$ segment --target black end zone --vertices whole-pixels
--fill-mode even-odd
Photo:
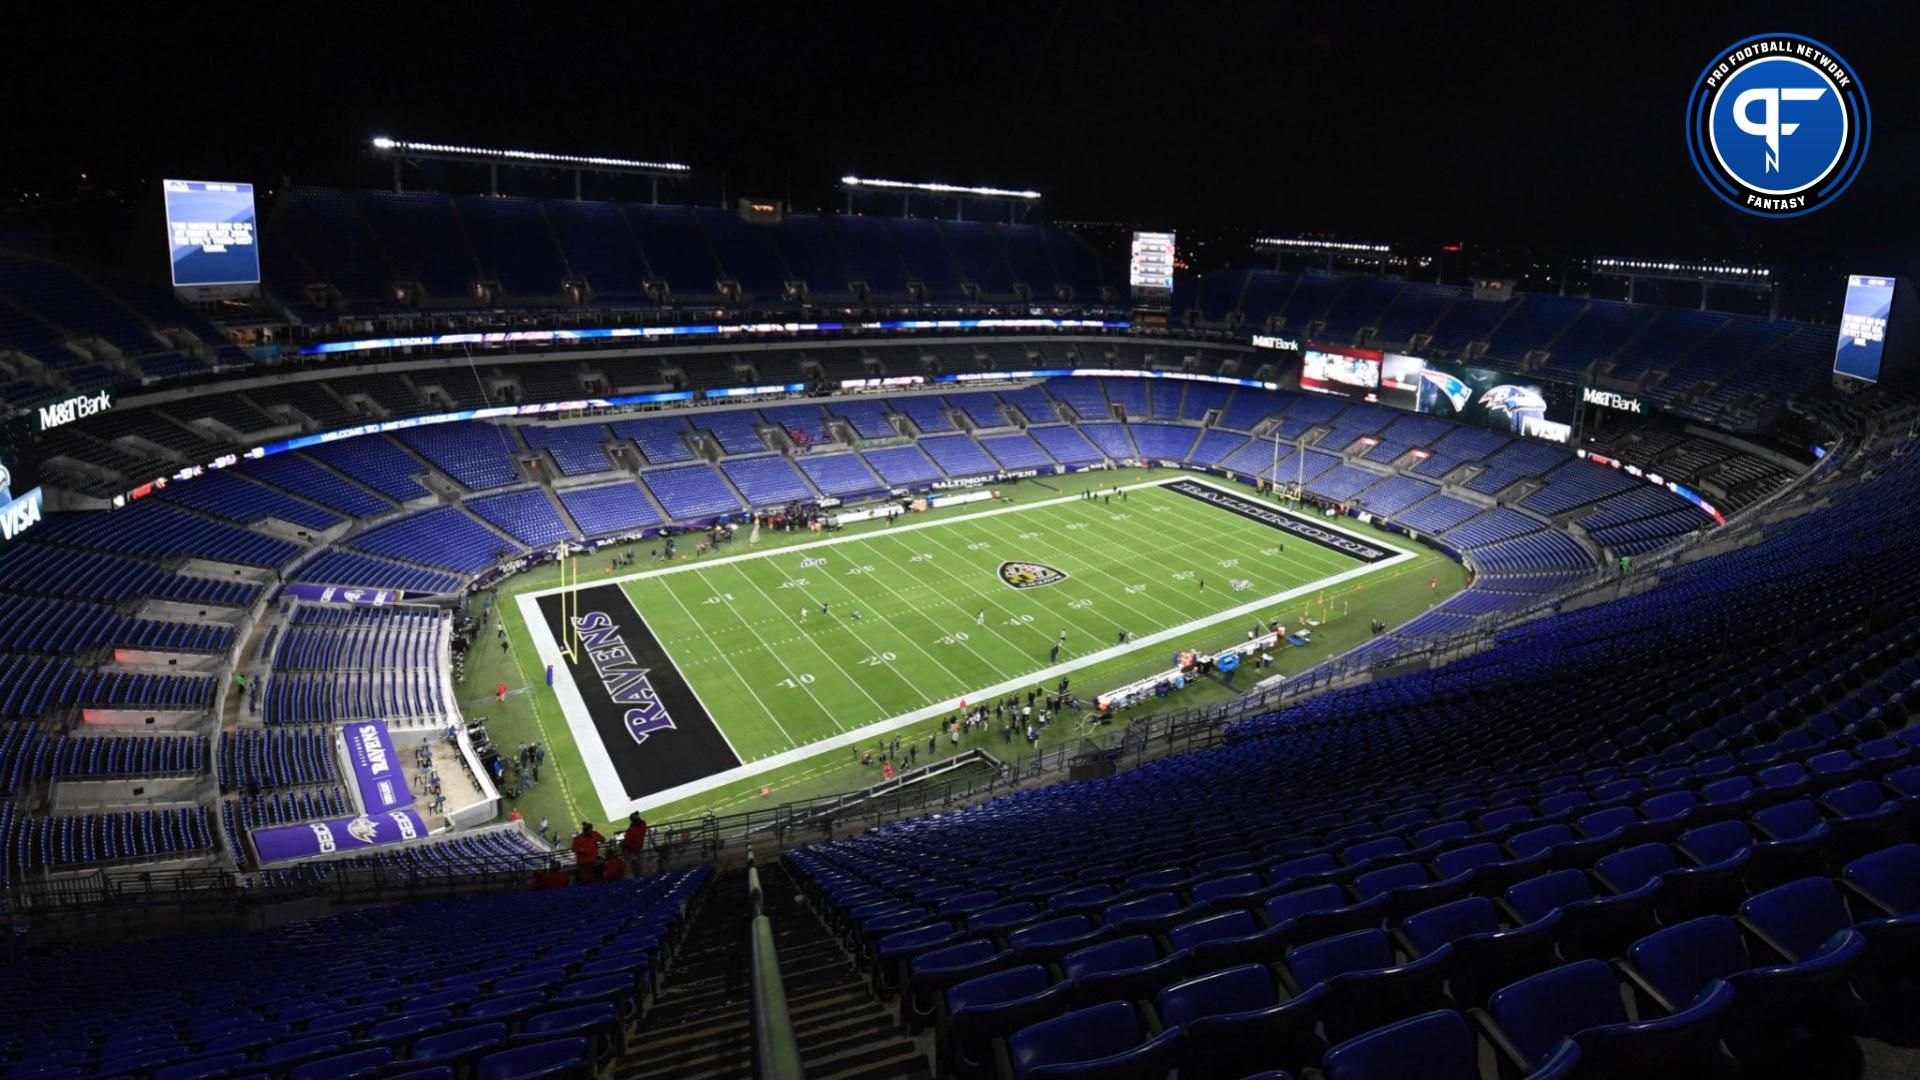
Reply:
[[[607,583],[577,590],[577,604],[569,603],[581,629],[576,661],[563,658],[629,799],[641,798],[736,767],[741,763],[636,610],[623,588]],[[569,641],[561,610],[561,594],[539,596],[538,604],[556,643]]]
[[[1363,563],[1372,564],[1393,556],[1396,552],[1366,542],[1343,532],[1324,527],[1306,518],[1244,496],[1190,480],[1182,479],[1163,485],[1165,489],[1214,506]]]

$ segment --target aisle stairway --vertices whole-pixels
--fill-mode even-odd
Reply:
[[[744,872],[730,871],[718,874],[671,967],[662,975],[656,997],[615,1072],[616,1080],[644,1080],[648,1078],[751,1078],[750,979],[746,959],[748,897]]]
[[[760,874],[796,1037],[808,1080],[921,1080],[932,1076],[926,1055],[871,993],[867,981],[853,968],[846,950],[802,899],[784,865],[775,862],[763,867]]]
[[[657,997],[615,1073],[616,1080],[752,1078],[747,878],[742,870],[720,874],[669,971],[663,975]],[[931,1076],[925,1056],[870,993],[837,940],[802,901],[785,869],[776,863],[761,870],[765,901],[797,1040],[809,1080],[912,1080]]]

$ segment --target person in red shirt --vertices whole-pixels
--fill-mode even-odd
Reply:
[[[616,848],[610,853],[608,858],[601,868],[601,880],[610,882],[625,879],[628,864],[621,851]]]
[[[601,848],[605,841],[603,836],[596,831],[590,822],[582,821],[581,830],[572,841],[570,846],[577,859],[578,877],[583,881],[593,880],[597,875],[594,871],[599,859]]]
[[[562,868],[558,860],[554,860],[547,869],[536,876],[532,885],[534,892],[567,887],[570,882],[569,876]]]
[[[628,857],[625,862],[629,864],[635,873],[641,872],[644,866],[645,844],[648,826],[639,813],[635,812],[630,817],[629,825],[621,837],[620,851]]]

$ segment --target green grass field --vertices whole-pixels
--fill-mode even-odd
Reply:
[[[1320,621],[1310,648],[1281,648],[1275,670],[1295,672],[1360,643],[1373,617],[1397,626],[1464,585],[1460,566],[1407,540],[1347,521],[1343,529],[1392,555],[1374,566],[1185,495],[1149,486],[1092,502],[1074,497],[1084,489],[1192,476],[1176,472],[1129,471],[1031,481],[1004,489],[1012,503],[980,503],[848,528],[826,540],[811,534],[763,535],[752,554],[743,539],[716,555],[649,564],[609,575],[605,554],[581,560],[583,586],[617,580],[743,765],[732,779],[646,811],[655,821],[845,790],[878,781],[878,768],[858,765],[858,754],[896,731],[922,751],[962,697],[980,700],[1054,685],[1064,673],[1082,699],[1165,670],[1180,647],[1209,652],[1243,641],[1254,622],[1274,618],[1297,630],[1304,616]],[[588,767],[576,737],[599,738],[538,676],[557,649],[547,625],[528,626],[520,603],[557,584],[550,568],[511,581],[496,608],[510,629],[510,651],[475,650],[468,684],[506,683],[517,691],[503,704],[488,695],[462,704],[470,714],[485,715],[496,742],[545,741],[552,765],[520,804],[529,819],[607,821],[627,800]],[[1207,704],[1249,689],[1268,672],[1242,670],[1237,685],[1217,676],[1132,711]],[[1016,589],[1002,578],[1001,565],[1013,561],[1045,564],[1067,575],[1051,585]],[[1016,758],[1031,752],[1023,738],[1008,744],[998,729],[968,735],[965,743]],[[1044,749],[1083,732],[1085,716],[1059,717],[1040,739]],[[1249,496],[1245,487],[1213,480],[1214,485]]]

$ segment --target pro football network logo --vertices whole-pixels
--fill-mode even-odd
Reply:
[[[1716,197],[1741,210],[1760,217],[1795,218],[1826,206],[1846,190],[1865,164],[1871,127],[1867,97],[1855,70],[1824,44],[1797,34],[1762,34],[1736,43],[1707,64],[1689,100],[1687,120],[1689,156]]]
[[[1043,563],[1010,561],[1001,563],[998,576],[1007,584],[1016,589],[1028,589],[1049,586],[1067,580],[1070,576],[1065,572]]]

